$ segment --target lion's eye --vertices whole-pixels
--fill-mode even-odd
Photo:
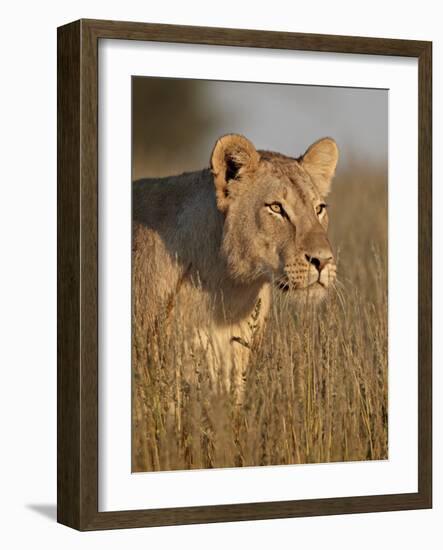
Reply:
[[[285,215],[285,212],[281,204],[277,202],[275,202],[273,203],[265,205],[274,213],[282,215],[282,216]]]
[[[317,215],[321,215],[327,207],[328,205],[324,203],[320,203],[316,208],[316,211]]]

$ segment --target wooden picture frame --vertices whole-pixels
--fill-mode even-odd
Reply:
[[[432,507],[432,375],[431,371],[432,339],[432,104],[432,46],[431,42],[371,38],[180,26],[93,20],[80,20],[58,28],[58,433],[58,522],[80,530],[92,530],[339,514],[428,508]],[[288,501],[107,512],[98,512],[98,220],[98,43],[100,39],[132,40],[245,47],[410,57],[418,59],[419,74],[418,167],[419,260],[418,455],[418,492],[410,493]]]

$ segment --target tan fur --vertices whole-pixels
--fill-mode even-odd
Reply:
[[[149,341],[160,318],[164,320],[174,310],[182,316],[183,322],[194,329],[196,343],[207,350],[208,366],[215,376],[221,369],[227,389],[232,378],[239,380],[247,363],[251,347],[260,333],[270,306],[272,284],[296,298],[322,300],[335,276],[335,263],[326,233],[328,221],[325,209],[321,206],[328,192],[338,159],[338,150],[334,140],[326,138],[315,143],[298,159],[267,151],[257,151],[252,143],[244,137],[232,134],[219,139],[213,150],[210,169],[157,180],[139,180],[133,184],[133,360],[145,362]]]

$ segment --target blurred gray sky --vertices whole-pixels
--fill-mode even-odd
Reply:
[[[207,83],[209,96],[229,115],[222,125],[223,131],[241,131],[251,138],[259,148],[272,149],[290,155],[300,155],[310,143],[323,136],[331,136],[338,142],[344,163],[352,158],[377,162],[384,162],[387,157],[387,116],[388,112],[387,91],[360,89],[286,85],[225,83],[222,88],[218,83]]]
[[[148,78],[136,76],[133,80],[133,111],[134,177],[160,176],[208,167],[210,153],[217,138],[223,134],[234,132],[243,134],[251,140],[257,148],[275,150],[291,156],[299,156],[313,141],[325,136],[332,136],[337,142],[341,152],[339,168],[341,172],[360,164],[385,171],[387,163],[388,131],[388,90],[251,83]]]

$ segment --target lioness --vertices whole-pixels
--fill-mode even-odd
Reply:
[[[205,346],[211,376],[221,378],[228,391],[233,381],[238,385],[255,339],[259,336],[270,306],[271,284],[297,298],[322,299],[336,276],[335,260],[327,236],[328,217],[325,202],[338,161],[338,149],[334,139],[326,138],[314,142],[300,158],[292,158],[279,153],[257,150],[247,138],[231,133],[220,138],[213,149],[209,169],[161,179],[146,179],[133,182],[133,354],[137,361],[146,361],[150,342],[154,335],[159,317],[164,321],[173,312],[181,312],[182,322],[192,329],[195,336],[191,345]]]

